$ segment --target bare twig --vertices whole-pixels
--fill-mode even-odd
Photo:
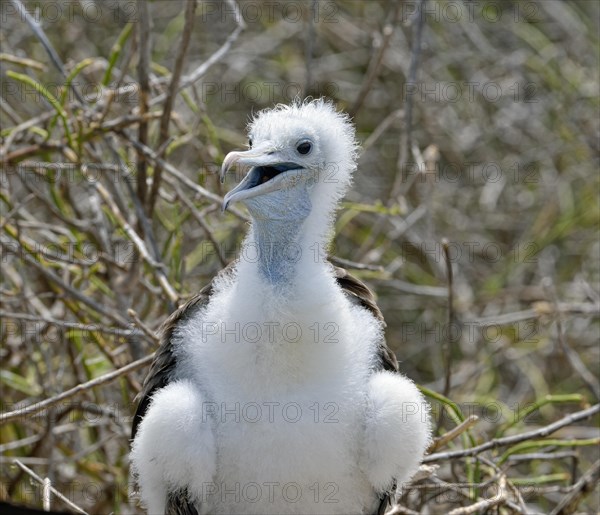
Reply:
[[[154,353],[130,364],[86,382],[78,385],[60,394],[36,403],[5,413],[0,413],[0,424],[8,423],[21,418],[28,417],[47,409],[78,395],[81,393],[96,387],[107,384],[124,375],[137,370],[152,362],[154,358]]]
[[[168,90],[160,122],[160,127],[159,131],[160,135],[159,146],[163,145],[170,139],[169,128],[171,113],[175,100],[183,68],[184,61],[187,53],[194,25],[195,15],[197,0],[186,0],[185,21],[180,45]],[[154,171],[151,191],[148,201],[148,213],[151,218],[161,182],[162,167],[158,163]]]
[[[545,278],[544,283],[545,289],[549,292],[558,315],[555,318],[559,344],[569,363],[573,369],[579,376],[596,399],[600,401],[600,383],[596,377],[590,372],[581,359],[577,352],[572,349],[568,343],[565,334],[562,320],[562,316],[558,308],[558,304],[556,292],[553,284],[550,278]]]
[[[43,150],[60,151],[62,150],[64,146],[62,142],[54,140],[48,140],[41,143],[38,143],[17,149],[11,152],[7,152],[4,158],[4,164],[8,164],[38,153]]]
[[[534,460],[553,460],[568,459],[577,456],[576,452],[570,451],[566,451],[564,452],[556,452],[546,453],[542,452],[536,453],[528,453],[512,455],[508,457],[508,461],[515,462],[527,461]]]
[[[11,0],[19,12],[20,18],[25,20],[46,51],[55,67],[56,67],[65,79],[68,75],[64,65],[61,59],[48,38],[39,22],[32,17],[20,0]],[[86,103],[73,82],[70,83],[70,88],[78,102],[82,105]]]
[[[45,512],[50,511],[51,503],[51,494],[52,488],[50,479],[48,477],[44,477],[42,485],[42,494],[43,508]]]
[[[196,208],[191,200],[184,193],[179,185],[180,184],[174,184],[175,190],[178,197],[188,208],[196,220],[203,229],[216,252],[220,262],[223,267],[227,265],[227,260],[223,254],[221,244],[216,239],[213,233],[201,214]]]
[[[479,421],[479,417],[475,415],[471,415],[466,419],[462,423],[455,427],[450,430],[442,436],[434,440],[426,452],[430,453],[438,449],[445,446],[448,443],[453,440],[472,427]]]
[[[136,330],[132,329],[118,329],[96,324],[85,324],[65,321],[47,317],[33,315],[25,313],[18,313],[0,310],[0,318],[31,321],[34,322],[41,322],[69,329],[73,329],[81,331],[92,332],[100,332],[120,336],[130,336]]]
[[[429,296],[442,298],[446,298],[448,294],[447,288],[433,286],[419,285],[400,280],[392,280],[390,281],[386,281],[386,285],[394,288],[405,293],[409,293],[417,295]]]
[[[220,207],[223,202],[223,198],[220,196],[211,192],[199,185],[195,183],[172,165],[159,157],[153,150],[133,139],[124,132],[123,133],[124,137],[135,147],[141,151],[145,156],[155,162],[160,164],[164,170],[184,184],[204,197],[214,202]],[[234,207],[230,207],[228,210],[242,220],[248,221],[248,217],[244,215]]]
[[[36,197],[34,193],[31,193],[27,195],[15,205],[12,208],[5,216],[0,219],[0,232],[8,222],[8,221],[12,219],[18,212],[22,208],[31,200]]]
[[[62,61],[46,35],[41,26],[30,14],[25,8],[20,0],[11,0],[19,12],[20,18],[25,20],[48,54],[52,62],[55,66],[65,78],[68,76]],[[83,104],[83,99],[73,84],[71,84],[71,88],[79,102]]]
[[[95,182],[94,186],[112,212],[119,224],[134,244],[142,257],[156,272],[164,266],[155,260],[151,255],[142,239],[128,223],[111,196],[108,193],[101,183]],[[176,302],[179,298],[178,294],[169,282],[164,272],[162,273],[157,273],[157,278],[166,295],[172,302]]]
[[[472,319],[467,323],[481,327],[485,327],[506,325],[532,319],[537,319],[542,317],[555,315],[559,313],[568,314],[575,314],[596,316],[600,316],[600,305],[595,303],[555,303],[554,305],[544,301],[534,303],[532,309]]]
[[[443,349],[444,353],[445,379],[443,394],[447,398],[449,394],[451,385],[452,357],[453,348],[455,343],[453,336],[458,332],[455,331],[456,323],[454,308],[453,279],[453,273],[452,262],[449,249],[449,242],[445,237],[441,242],[443,250],[447,271],[448,305],[448,337],[444,340]]]
[[[45,493],[50,492],[53,494],[67,506],[77,512],[86,515],[88,513],[82,509],[49,484],[49,481],[42,478],[18,459],[14,459],[13,462],[24,472],[31,477],[44,488]],[[49,497],[47,501],[48,507],[44,506],[45,511],[49,511]]]
[[[32,68],[39,71],[46,71],[46,66],[42,63],[33,59],[13,55],[5,53],[0,53],[0,62],[7,62],[18,65],[23,67]]]
[[[427,456],[423,459],[423,463],[433,462],[442,460],[474,456],[485,451],[499,447],[510,445],[534,438],[547,436],[561,428],[592,416],[600,412],[600,403],[589,408],[570,414],[559,420],[551,424],[535,430],[519,434],[506,437],[493,439],[483,444],[467,449],[438,453]]]
[[[390,201],[396,198],[400,192],[404,179],[405,168],[412,145],[413,102],[413,95],[407,95],[405,101],[405,109],[404,127],[400,139],[399,152],[396,177],[393,186],[390,191]],[[411,49],[411,57],[408,76],[406,80],[406,84],[411,85],[415,85],[420,60],[423,28],[426,16],[424,9],[426,4],[426,0],[419,0],[417,6],[416,11],[414,15],[416,20],[416,27]]]
[[[569,515],[575,512],[579,504],[587,494],[591,493],[594,489],[598,487],[598,482],[600,479],[600,460],[598,460],[588,470],[573,487],[571,491],[566,495],[552,511],[550,515]]]
[[[375,80],[379,74],[382,66],[385,54],[388,49],[396,28],[398,24],[400,15],[402,11],[402,2],[393,2],[388,19],[382,30],[381,40],[376,52],[371,59],[364,79],[356,99],[349,113],[353,117],[355,117],[363,105],[373,86]]]
[[[504,476],[506,477],[506,485],[512,494],[516,502],[511,501],[507,497],[505,504],[513,510],[514,512],[528,515],[528,511],[523,498],[517,486],[507,477],[502,469],[492,461],[482,456],[478,456],[477,460],[486,465],[495,471],[497,477]]]
[[[14,127],[6,138],[2,147],[0,147],[0,161],[8,154],[8,150],[17,136],[30,128],[43,123],[55,116],[56,112],[52,110],[32,118]]]
[[[393,111],[383,119],[375,129],[368,137],[362,145],[363,153],[367,152],[379,139],[397,120],[401,119],[404,115],[404,109],[398,109]]]
[[[358,270],[366,270],[378,272],[384,272],[383,266],[366,264],[350,260],[336,256],[331,255],[327,258],[332,264],[346,268]]]
[[[159,337],[157,333],[151,329],[145,324],[143,322],[139,317],[135,310],[129,308],[128,313],[133,320],[136,326],[141,329],[141,331],[145,334],[155,343],[159,343]]]
[[[311,0],[308,22],[306,22],[307,28],[304,39],[305,41],[305,76],[304,97],[310,96],[313,85],[313,70],[314,46],[316,34],[315,33],[315,27],[318,9],[318,0]]]
[[[399,504],[395,504],[389,511],[386,511],[384,515],[419,515],[419,512],[417,512]]]
[[[139,53],[138,68],[137,66],[139,84],[140,88],[139,93],[139,113],[142,118],[138,128],[138,138],[141,144],[148,145],[148,126],[144,118],[149,108],[150,89],[149,82],[150,52],[150,23],[148,9],[148,4],[146,0],[137,0],[137,6],[138,18],[137,29]],[[138,152],[137,173],[137,195],[143,207],[146,203],[147,177],[147,164],[143,155]]]
[[[127,180],[125,167],[118,153],[109,140],[105,138],[105,142],[119,163],[119,169],[127,189],[136,209],[139,224],[143,229],[144,235],[149,242],[152,256],[151,259],[154,264],[153,268],[159,283],[167,295],[170,310],[172,310],[179,297],[173,288],[170,284],[165,271],[165,266],[162,262],[152,227],[151,223],[146,215],[142,201],[134,193],[130,182]],[[111,198],[109,197],[104,200],[111,203]],[[120,218],[126,223],[124,217]],[[143,244],[141,240],[137,242]],[[118,206],[115,205],[118,211]]]
[[[20,0],[11,0],[19,12],[20,17],[25,20],[31,29],[39,40],[50,57],[53,63],[60,72],[66,77],[66,73],[62,61],[47,37],[41,28],[40,24],[30,14],[25,8]]]
[[[118,314],[111,310],[110,310],[99,304],[78,290],[67,283],[55,274],[39,263],[27,253],[23,253],[21,257],[26,262],[38,270],[41,274],[74,297],[94,310],[108,317],[122,327],[127,327],[128,323]],[[0,245],[6,248],[6,243],[0,239]]]
[[[457,508],[449,512],[449,515],[467,515],[487,510],[493,507],[504,503],[506,499],[506,476],[501,474],[498,485],[499,490],[496,496],[479,501],[469,506]]]
[[[205,75],[206,72],[215,64],[221,60],[223,56],[227,54],[233,44],[238,38],[242,31],[246,28],[246,24],[235,0],[227,0],[227,2],[234,12],[237,25],[233,32],[231,33],[221,47],[216,51],[204,62],[191,73],[182,79],[178,89],[180,91],[192,85]],[[162,103],[166,96],[166,92],[153,98],[150,104],[151,106]]]

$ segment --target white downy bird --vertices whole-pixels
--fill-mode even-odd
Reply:
[[[223,208],[238,201],[247,207],[253,220],[238,259],[163,324],[161,345],[146,379],[133,423],[131,465],[143,502],[151,514],[382,514],[388,504],[390,489],[407,481],[416,472],[430,438],[427,403],[413,383],[399,373],[396,358],[385,344],[383,317],[367,287],[344,270],[331,265],[326,258],[336,207],[351,183],[357,157],[355,130],[349,118],[324,99],[283,105],[259,113],[249,125],[249,150],[229,153],[223,162],[222,177],[236,164],[250,168],[248,174],[224,199]]]

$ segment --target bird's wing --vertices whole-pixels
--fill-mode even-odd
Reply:
[[[338,284],[351,302],[368,310],[375,318],[379,320],[385,325],[384,317],[376,303],[374,295],[368,287],[341,267],[334,267],[335,276]],[[378,345],[378,356],[379,362],[375,365],[375,370],[386,370],[392,372],[399,372],[399,367],[397,359],[394,353],[387,345],[383,338]],[[392,500],[389,494],[384,494],[381,499],[378,509],[374,515],[384,515],[392,505]],[[396,487],[395,481],[391,491],[394,491]]]
[[[198,515],[198,511],[194,504],[190,503],[187,490],[181,490],[175,493],[170,492],[168,496],[167,503],[165,509],[165,515]]]
[[[385,324],[383,315],[376,303],[374,295],[368,287],[341,267],[334,267],[334,273],[338,284],[351,302],[366,309],[377,319]],[[399,372],[399,366],[396,356],[383,339],[379,343],[378,355],[379,361],[375,368],[378,370],[387,370],[393,372]]]
[[[169,316],[162,325],[160,331],[160,345],[157,350],[149,371],[144,381],[142,389],[138,397],[138,405],[133,419],[131,439],[135,438],[139,426],[148,409],[153,393],[169,384],[176,365],[176,357],[173,351],[172,337],[175,329],[179,324],[192,316],[208,304],[209,299],[213,291],[214,279],[209,283],[203,289]],[[164,515],[198,515],[197,509],[189,500],[186,489],[175,492],[169,492]],[[230,269],[230,264],[225,270]]]
[[[156,352],[148,373],[143,383],[142,390],[137,397],[138,403],[132,425],[131,440],[135,438],[139,425],[147,411],[153,394],[158,390],[166,386],[169,382],[176,366],[176,358],[173,351],[172,338],[173,333],[178,324],[192,316],[199,310],[206,306],[213,290],[213,280],[198,293],[169,316],[162,325],[160,331],[160,345]]]

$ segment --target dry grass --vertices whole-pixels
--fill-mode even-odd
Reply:
[[[598,3],[594,1],[424,2],[424,16],[417,16],[421,1],[275,2],[249,0],[199,3],[194,16],[189,1],[24,1],[29,17],[18,11],[18,2],[1,2],[1,128],[2,372],[0,498],[41,506],[45,487],[32,479],[30,469],[87,513],[139,513],[128,493],[128,438],[132,405],[156,342],[154,331],[176,304],[197,290],[236,254],[246,223],[244,212],[219,213],[222,188],[215,174],[226,152],[245,143],[243,131],[249,112],[300,95],[328,95],[354,116],[363,146],[359,175],[337,223],[333,255],[365,265],[354,271],[376,290],[388,324],[387,337],[407,374],[430,396],[438,436],[420,476],[402,494],[394,513],[596,513],[600,508],[596,489],[599,472],[598,388],[600,288],[598,226]],[[52,506],[68,508],[51,494]]]

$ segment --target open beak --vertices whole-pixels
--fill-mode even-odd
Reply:
[[[303,169],[296,163],[283,161],[280,155],[268,141],[254,148],[247,151],[235,151],[228,154],[225,158],[220,173],[221,182],[223,182],[226,174],[235,164],[251,167],[250,171],[238,185],[225,195],[222,207],[223,212],[232,203],[282,189],[286,186],[286,182],[290,177],[289,171]]]

